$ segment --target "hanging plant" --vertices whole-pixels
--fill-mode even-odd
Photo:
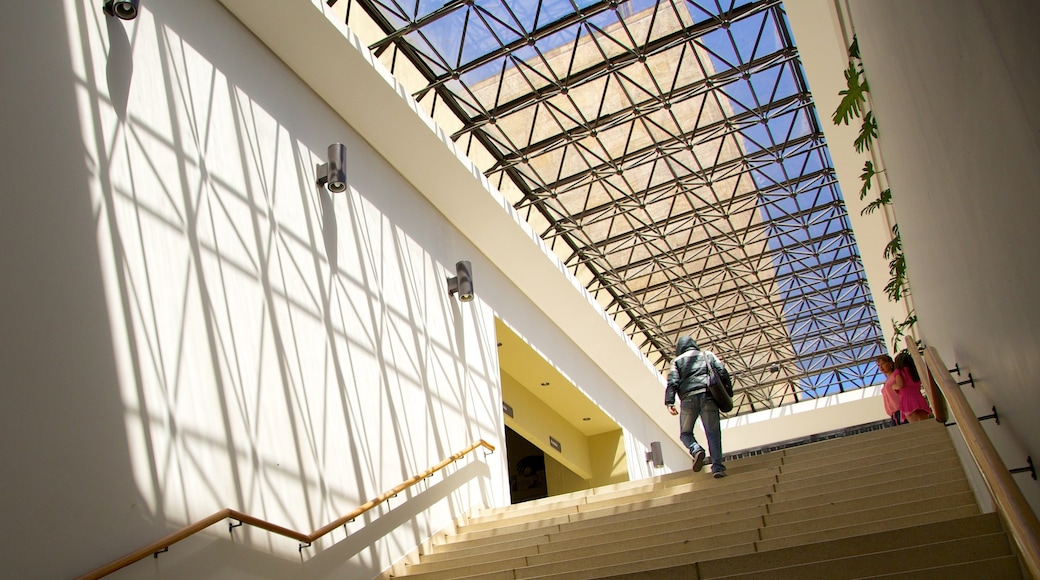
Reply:
[[[859,153],[863,153],[870,150],[873,141],[878,135],[878,128],[876,120],[872,112],[868,110],[864,116],[859,135],[858,135],[854,142],[855,150]]]
[[[904,349],[901,340],[905,333],[911,326],[917,322],[917,317],[914,311],[910,311],[906,319],[902,322],[898,322],[894,319],[892,319],[893,327],[895,332],[893,339],[892,351],[897,352]],[[921,343],[920,340],[915,340],[915,342],[919,347]]]
[[[905,296],[908,290],[906,282],[906,270],[905,259],[901,245],[901,239],[898,228],[898,223],[892,227],[893,237],[885,248],[884,257],[890,260],[889,264],[890,280],[884,289],[888,297],[892,301],[898,301]]]
[[[852,119],[863,117],[859,133],[853,144],[858,153],[869,152],[875,139],[879,138],[879,126],[876,118],[867,107],[866,96],[870,89],[859,54],[858,41],[855,37],[848,50],[849,58],[848,68],[844,72],[847,87],[840,91],[841,101],[831,117],[835,125],[851,124]],[[889,262],[890,279],[883,289],[891,301],[896,302],[905,297],[909,291],[906,274],[906,263],[902,248],[898,224],[892,227],[893,237],[885,247],[884,256]],[[860,200],[865,200],[870,193],[873,182],[881,172],[877,170],[871,160],[866,160],[861,176]],[[903,322],[892,320],[894,335],[893,351],[899,351],[899,341],[917,321],[916,315],[912,310]],[[861,210],[861,215],[871,214],[881,207],[892,203],[892,193],[890,188],[885,188]]]
[[[875,169],[872,161],[866,161],[860,177],[862,184],[860,191],[860,200],[865,199],[869,192],[874,177],[879,174]]]
[[[867,215],[871,214],[883,205],[891,204],[891,189],[886,189],[880,193],[879,197],[871,202],[861,210],[861,215]]]
[[[837,125],[850,123],[852,118],[858,118],[866,107],[866,100],[865,96],[869,88],[859,57],[858,40],[855,39],[849,49],[849,64],[844,73],[847,88],[838,92],[842,98],[832,117],[833,122]]]

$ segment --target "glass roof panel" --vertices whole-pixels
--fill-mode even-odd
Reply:
[[[884,351],[883,340],[839,189],[781,4],[778,0],[544,0],[536,3],[499,0],[417,1],[338,0],[376,24],[384,36],[367,40],[377,56],[392,50],[391,64],[405,58],[426,83],[410,88],[425,107],[447,107],[459,120],[453,139],[480,145],[482,169],[493,184],[508,184],[517,209],[541,228],[543,237],[642,350],[663,372],[671,359],[678,335],[689,334],[718,353],[733,371],[737,389],[735,415],[880,382],[871,358]]]

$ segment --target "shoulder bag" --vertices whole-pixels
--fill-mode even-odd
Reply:
[[[730,412],[733,408],[733,401],[731,396],[714,371],[709,357],[707,361],[708,379],[708,390],[721,412]]]

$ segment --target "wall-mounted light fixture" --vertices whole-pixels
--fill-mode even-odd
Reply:
[[[651,463],[654,467],[659,468],[664,466],[662,446],[658,440],[650,443],[650,450],[646,452],[646,461]]]
[[[456,263],[456,269],[457,275],[447,279],[449,296],[458,293],[458,299],[462,302],[467,302],[473,300],[473,285],[471,264],[470,261],[460,261]]]
[[[346,190],[346,150],[345,145],[338,143],[334,143],[328,147],[328,162],[316,166],[316,181],[318,185],[326,186],[330,192],[339,193]]]
[[[107,0],[103,6],[104,12],[110,16],[118,17],[123,20],[132,20],[136,18],[138,14],[139,0]]]

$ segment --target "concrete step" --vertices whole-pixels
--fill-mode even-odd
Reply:
[[[575,515],[571,520],[548,526],[538,526],[538,521],[489,530],[456,533],[442,538],[440,542],[432,544],[432,551],[436,553],[514,541],[522,538],[551,535],[561,539],[590,528],[609,530],[628,527],[636,528],[674,519],[684,519],[691,520],[722,517],[728,514],[739,513],[743,510],[758,510],[754,513],[764,514],[770,486],[763,486],[725,495],[724,499],[717,496],[677,496],[629,505],[617,506]]]
[[[736,510],[697,520],[689,518],[657,523],[640,522],[644,524],[638,527],[615,526],[604,528],[599,527],[582,530],[572,530],[550,537],[550,542],[539,547],[540,553],[551,554],[577,549],[584,550],[607,551],[599,548],[619,541],[633,543],[643,543],[648,538],[653,538],[662,543],[673,541],[677,538],[687,539],[711,536],[752,533],[754,542],[759,539],[758,530],[762,525],[762,508],[751,507],[741,510]]]
[[[727,462],[729,477],[716,481],[707,473],[679,472],[498,508],[473,510],[454,532],[435,539],[417,564],[405,566],[408,578],[426,580],[553,578],[659,578],[678,579],[911,577],[986,578],[1010,568],[1019,579],[1019,566],[997,516],[980,513],[946,430],[936,422],[926,422],[830,440]]]
[[[1022,579],[1023,575],[1019,561],[1015,555],[1001,557],[920,569],[908,572],[900,572],[861,577],[859,580],[875,579],[896,580],[976,580],[985,579],[1018,580]]]
[[[783,457],[779,471],[783,474],[791,474],[809,470],[827,470],[834,471],[844,469],[851,465],[866,464],[882,464],[902,462],[913,462],[915,458],[942,453],[956,453],[955,448],[948,440],[903,447],[883,446],[874,448],[858,449],[856,453],[850,450],[830,456],[809,456]]]
[[[901,506],[909,513],[915,513],[934,506],[920,503],[935,498],[936,488],[931,486],[916,488],[894,489],[848,499],[835,500],[832,495],[817,497],[815,503],[808,503],[808,499],[791,502],[798,505],[774,504],[768,505],[769,512],[764,518],[766,525],[777,525],[807,520],[822,520],[829,517],[860,513],[869,510],[877,510],[891,506]],[[960,498],[959,505],[963,502],[974,502],[974,494],[965,480],[958,489],[943,488],[941,497]]]
[[[739,471],[722,480],[716,480],[707,473],[695,474],[691,477],[671,481],[668,486],[657,485],[602,492],[551,503],[547,502],[532,506],[526,503],[488,513],[470,516],[465,523],[459,526],[459,531],[474,531],[546,518],[563,517],[576,513],[586,512],[629,503],[648,501],[673,495],[699,493],[705,496],[723,494],[730,490],[738,490],[775,482],[777,477],[776,469],[757,469],[744,472]]]
[[[917,498],[895,504],[811,519],[785,522],[784,514],[765,515],[766,525],[762,530],[762,540],[768,540],[789,536],[815,532],[819,530],[846,527],[854,525],[867,525],[878,521],[882,522],[938,510],[950,509],[968,506],[977,509],[974,494],[970,492],[964,492],[944,496]]]
[[[783,454],[778,450],[772,452],[756,455],[727,460],[725,463],[727,470],[746,471],[751,471],[757,469],[774,467],[778,465]],[[710,464],[706,464],[706,468],[710,471]]]
[[[601,550],[598,546],[614,543],[621,539],[626,542],[639,543],[650,537],[666,540],[668,535],[672,537],[719,535],[753,532],[755,541],[759,538],[757,530],[763,525],[764,506],[752,507],[704,515],[692,511],[647,518],[630,523],[624,522],[564,531],[539,537],[537,542],[525,542],[521,545],[515,542],[479,543],[456,543],[451,550],[435,552],[421,557],[420,563],[447,562],[473,557],[485,561],[504,559],[517,555],[553,554],[574,550]]]
[[[674,480],[679,480],[678,483],[686,483],[693,471],[679,471],[651,477],[613,484],[527,501],[517,504],[493,507],[482,507],[471,510],[469,517],[477,518],[524,508],[530,508],[539,509],[548,505],[557,504],[571,505],[573,503],[583,503],[582,498],[620,491],[629,491],[636,493],[647,490],[665,487]]]
[[[943,522],[808,544],[792,549],[769,550],[736,556],[700,561],[693,566],[686,564],[670,564],[656,570],[649,570],[638,573],[603,575],[618,580],[671,580],[675,579],[706,580],[740,577],[754,578],[767,577],[763,571],[790,567],[793,572],[782,578],[797,577],[794,566],[832,560],[838,558],[868,555],[902,548],[913,544],[942,542],[1002,533],[1002,528],[998,517],[991,513]],[[853,578],[855,574],[842,572],[838,578]],[[975,580],[992,576],[978,576]],[[808,576],[814,578],[823,576]]]
[[[835,527],[814,529],[812,525],[799,525],[800,529],[778,526],[771,530],[773,534],[783,534],[760,540],[757,545],[759,551],[798,547],[810,543],[862,535],[868,533],[889,531],[919,525],[978,515],[979,511],[977,504],[961,505],[940,509],[865,522],[850,521],[848,525],[839,525]],[[834,525],[833,520],[828,523]],[[793,526],[799,524],[787,524]]]
[[[512,569],[495,572],[473,573],[469,570],[456,569],[444,572],[437,572],[400,576],[412,580],[511,580],[533,578],[551,578],[563,580],[581,580],[599,578],[609,578],[628,573],[637,573],[643,571],[651,571],[670,565],[674,565],[686,570],[695,572],[695,565],[698,561],[751,553],[752,547],[747,545],[742,545],[697,551],[690,551],[667,556],[649,558],[636,561],[627,561],[618,563],[606,562],[601,558],[595,562],[604,564],[583,568],[577,564],[546,565],[522,569]],[[695,580],[696,576],[679,576],[669,578],[687,578]]]
[[[776,467],[781,464],[791,466],[784,468],[789,472],[799,471],[795,464],[808,468],[813,457],[832,462],[835,453],[858,447],[867,449],[872,446],[880,448],[889,447],[888,452],[893,454],[889,439],[896,438],[907,439],[906,434],[914,429],[921,434],[900,445],[900,450],[929,442],[950,440],[943,428],[933,428],[924,432],[920,423],[898,428],[887,429],[846,437],[837,438],[764,454],[728,461],[727,466],[730,477],[740,473]],[[594,502],[601,498],[618,495],[647,493],[667,487],[687,484],[700,478],[711,479],[707,471],[696,473],[689,470],[671,473],[636,481],[626,482],[534,500],[515,505],[475,509],[469,515],[468,521],[477,522],[496,514],[529,511],[565,509],[570,506]],[[877,455],[865,451],[869,455]]]
[[[848,436],[834,438],[786,448],[782,450],[785,455],[811,454],[819,452],[830,453],[837,449],[846,447],[865,446],[870,446],[881,440],[890,441],[902,440],[910,441],[939,433],[946,433],[945,428],[936,422],[921,422],[902,426],[895,428],[889,428]]]
[[[844,454],[874,453],[883,450],[891,450],[910,449],[924,445],[932,445],[943,444],[952,445],[952,441],[947,433],[943,431],[919,431],[911,433],[895,434],[884,437],[877,437],[873,439],[862,441],[854,437],[845,438],[841,441],[825,442],[816,443],[800,447],[789,448],[781,451],[788,462],[795,461],[810,461],[832,457]]]
[[[673,530],[662,529],[657,534],[635,537],[627,537],[623,534],[604,535],[583,545],[576,542],[569,542],[567,546],[556,546],[551,542],[538,548],[556,548],[546,553],[526,554],[524,568],[535,570],[517,575],[542,575],[544,570],[554,570],[550,573],[595,567],[604,562],[624,563],[630,560],[639,560],[646,554],[663,556],[742,546],[745,551],[758,539],[757,526],[753,523],[744,530],[724,533],[707,526],[685,530],[677,524]],[[408,566],[408,575],[442,572],[464,568],[471,572],[483,573],[515,568],[516,557],[487,558],[483,557],[424,563]]]
[[[692,473],[688,480],[684,482],[677,480],[672,481],[666,486],[645,494],[629,495],[624,492],[618,492],[597,495],[594,501],[587,502],[587,506],[612,504],[633,499],[638,500],[644,497],[648,498],[680,493],[699,493],[716,492],[723,493],[727,490],[759,485],[763,483],[775,483],[778,473],[776,468],[744,471],[740,470],[728,474],[724,481],[714,479],[706,469],[700,473]]]
[[[673,487],[647,494],[639,494],[628,497],[612,497],[596,502],[551,511],[542,519],[537,512],[508,513],[497,515],[492,519],[481,519],[474,523],[467,523],[456,528],[456,536],[479,537],[475,534],[499,530],[506,533],[514,531],[536,529],[606,515],[643,510],[660,506],[668,506],[695,500],[706,502],[715,498],[716,503],[729,500],[720,499],[728,496],[741,499],[760,494],[764,497],[774,490],[775,476],[764,473],[760,475],[748,474],[744,477],[734,476],[719,480],[709,478],[701,482]]]
[[[772,536],[804,531],[786,524],[797,523],[808,524],[812,530],[834,527],[835,522],[866,521],[880,513],[910,514],[923,509],[951,504],[971,503],[974,497],[969,490],[960,496],[906,502],[905,492],[894,492],[801,510],[785,510],[763,517],[764,507],[732,511],[719,515],[691,512],[666,515],[647,515],[641,527],[629,521],[541,536],[537,541],[528,540],[520,544],[505,538],[497,538],[497,543],[460,547],[455,551],[424,556],[422,563],[413,569],[418,571],[441,570],[457,565],[460,559],[470,558],[469,565],[496,562],[493,567],[480,570],[486,572],[515,565],[517,557],[525,557],[528,564],[545,563],[543,559],[573,559],[579,555],[609,555],[632,547],[650,548],[668,543],[668,538],[681,537],[691,540],[713,534],[753,532],[765,523],[762,535],[768,540]],[[702,515],[710,521],[702,523],[700,533],[689,532],[697,529],[697,517]],[[884,509],[870,510],[870,506],[880,506]],[[619,544],[618,537],[625,537]]]
[[[923,429],[921,424],[903,425],[898,429],[885,429],[852,436],[836,438],[763,454],[727,461],[729,474],[774,467],[783,458],[788,463],[808,460],[816,454],[830,458],[841,449],[885,445],[887,440],[893,438],[906,438],[904,431]],[[707,470],[699,474],[684,470],[636,481],[626,482],[534,500],[511,506],[480,508],[471,512],[471,517],[478,518],[519,508],[537,509],[554,504],[571,505],[579,502],[594,501],[595,497],[616,492],[628,491],[638,493],[658,488],[687,483],[690,478],[707,475]],[[908,447],[927,440],[934,442],[938,435],[943,442],[950,439],[942,427],[931,430],[931,440],[928,433],[922,431],[921,436],[908,442],[903,446]]]
[[[652,569],[666,562],[672,562],[679,556],[693,561],[754,552],[753,543],[746,543],[715,547],[716,537],[709,537],[691,541],[679,542],[661,545],[650,549],[646,548],[619,551],[594,557],[585,557],[530,566],[514,570],[517,579],[533,578],[558,577],[573,579],[602,577],[604,570],[615,574],[618,569]]]
[[[913,488],[931,485],[942,487],[968,481],[959,463],[958,466],[938,471],[915,472],[900,479],[895,479],[887,472],[873,474],[837,485],[833,482],[814,484],[809,480],[799,481],[797,486],[780,482],[773,488],[779,489],[772,494],[773,503],[780,504],[797,505],[792,503],[801,500],[814,501],[825,495],[845,499],[869,494],[869,490],[889,487],[896,485]]]
[[[908,461],[902,463],[898,462],[884,465],[865,464],[857,466],[849,466],[846,470],[816,472],[810,471],[784,475],[778,478],[777,491],[782,491],[808,484],[813,485],[854,481],[861,481],[884,472],[891,481],[898,481],[902,478],[917,475],[931,471],[941,471],[962,466],[955,452],[942,452],[918,458],[912,462]]]
[[[1007,536],[1004,532],[985,535],[900,547],[895,549],[798,564],[738,574],[719,576],[714,578],[733,580],[821,580],[863,577],[915,571],[924,568],[971,562],[976,560],[1002,557],[1012,555]]]
[[[759,543],[759,551],[752,555],[703,562],[698,565],[699,576],[706,579],[738,574],[747,574],[770,569],[896,549],[910,545],[948,541],[1004,532],[998,517],[995,513],[989,513],[932,523],[803,544],[794,549],[786,548],[767,550]]]
[[[850,454],[842,454],[831,457],[826,462],[815,460],[795,464],[789,463],[782,463],[779,469],[781,474],[793,479],[804,477],[806,473],[825,474],[844,471],[870,465],[879,471],[889,470],[910,464],[914,464],[924,461],[932,461],[944,457],[951,456],[956,457],[956,451],[950,444],[931,445],[908,449],[900,449],[893,452],[883,451],[876,453],[854,455]],[[789,460],[785,456],[784,461]]]

